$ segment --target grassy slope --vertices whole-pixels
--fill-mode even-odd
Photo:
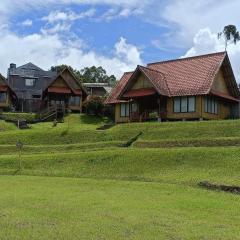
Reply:
[[[27,154],[22,156],[22,169],[21,173],[17,172],[18,168],[18,160],[17,155],[0,155],[0,173],[5,174],[42,175],[50,176],[81,177],[109,179],[129,180],[150,181],[195,185],[200,181],[207,180],[212,182],[230,184],[236,184],[240,185],[239,170],[240,172],[240,149],[236,147],[230,147],[228,148],[190,148],[170,149],[167,151],[163,149],[126,149],[112,148],[106,150],[84,151],[71,151],[66,153],[38,154]]]
[[[15,130],[14,126],[10,125],[6,126],[14,131],[3,131],[1,134],[0,145],[15,145],[16,141],[20,140],[26,145],[40,145],[49,144],[53,145],[70,144],[76,144],[95,143],[115,141],[121,142],[125,142],[135,136],[140,132],[144,133],[133,146],[139,147],[154,147],[177,146],[207,146],[211,145],[216,146],[222,145],[223,146],[238,146],[240,141],[240,120],[236,120],[203,122],[195,122],[143,123],[122,124],[105,131],[96,130],[96,128],[104,124],[104,119],[98,119],[91,117],[87,117],[83,115],[72,115],[66,119],[64,124],[60,124],[55,128],[52,127],[52,123],[43,123],[32,125],[32,130]],[[1,128],[1,121],[0,123],[0,130]]]
[[[173,123],[139,123],[119,125],[103,132],[95,129],[107,122],[103,119],[97,119],[80,115],[70,115],[65,122],[53,128],[51,123],[34,124],[30,130],[18,130],[12,125],[0,121],[1,136],[0,141],[0,174],[11,175],[35,175],[36,177],[18,176],[0,176],[0,197],[0,239],[8,235],[10,239],[167,239],[240,239],[237,235],[240,209],[239,196],[217,192],[210,192],[197,187],[197,182],[205,180],[218,183],[240,185],[239,171],[240,167],[240,150],[238,146],[240,141],[240,121],[183,122]],[[22,170],[18,171],[18,157],[15,145],[17,140],[23,141]],[[119,144],[127,141],[140,132],[144,134],[129,148],[119,148]],[[174,148],[164,150],[157,147],[169,146]],[[61,176],[61,178],[37,177],[39,176]],[[83,179],[67,179],[62,177],[79,177]],[[220,145],[229,147],[206,147]],[[197,148],[189,146],[207,146]],[[180,149],[175,146],[185,146]]]

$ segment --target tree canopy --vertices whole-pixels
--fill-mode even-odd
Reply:
[[[116,77],[113,75],[107,75],[106,70],[102,67],[101,66],[99,67],[94,66],[90,67],[86,67],[80,70],[74,69],[70,66],[66,65],[56,65],[58,66],[53,66],[51,67],[51,71],[55,71],[58,73],[59,73],[65,69],[66,67],[70,69],[81,82],[90,83],[107,83],[111,86],[115,85],[116,81]]]
[[[221,38],[223,36],[225,40],[225,49],[226,51],[229,42],[232,43],[236,44],[240,39],[240,36],[239,31],[238,31],[236,26],[234,25],[228,25],[226,26],[225,26],[222,32],[218,33],[218,38]]]

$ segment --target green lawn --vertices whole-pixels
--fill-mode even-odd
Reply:
[[[85,115],[71,114],[55,127],[50,123],[33,124],[29,130],[19,130],[12,124],[0,121],[0,239],[128,239],[240,239],[239,228],[240,195],[205,190],[197,186],[200,181],[207,181],[219,184],[240,185],[240,120],[192,122],[138,123],[117,125],[107,130],[96,130],[101,126],[110,122],[106,119],[91,117]],[[21,157],[21,169],[19,169],[19,161],[18,152],[15,145],[18,140],[22,141],[24,145]],[[138,135],[141,131],[142,135],[129,148],[122,148],[123,144]]]
[[[0,178],[1,183],[0,188],[1,193],[0,198],[0,239],[19,239],[23,240],[46,239],[140,239],[225,239],[240,239],[239,230],[240,212],[240,205],[239,196],[223,193],[211,192],[193,187],[188,187],[180,185],[130,181],[131,182],[84,179],[11,176],[4,176]]]

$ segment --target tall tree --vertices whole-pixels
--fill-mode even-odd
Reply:
[[[101,67],[97,67],[94,66],[90,67],[86,67],[80,71],[82,75],[83,82],[96,83],[107,83],[112,86],[113,85],[114,85],[116,81],[116,77],[114,75],[108,76],[106,72],[106,70]]]
[[[78,80],[79,78],[79,81],[87,83],[107,83],[111,86],[114,86],[116,82],[116,77],[113,75],[107,75],[106,70],[101,67],[96,67],[94,66],[90,67],[86,67],[80,71],[76,69],[74,69],[70,66],[62,64],[62,65],[53,66],[51,67],[51,71],[56,71],[58,74],[66,68],[69,68],[75,75]]]
[[[225,40],[225,50],[227,50],[228,44],[228,43],[232,43],[236,44],[240,39],[240,36],[239,31],[238,31],[236,26],[234,25],[229,25],[225,26],[222,32],[218,33],[218,38],[221,38],[223,36]]]
[[[80,71],[77,70],[72,68],[72,67],[68,65],[63,64],[61,65],[53,66],[51,67],[51,71],[54,71],[58,73],[62,72],[65,68],[67,68],[73,72],[77,79],[81,82],[82,82],[82,76],[80,72]]]

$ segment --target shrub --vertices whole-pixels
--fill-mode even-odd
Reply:
[[[104,99],[103,97],[95,96],[90,96],[84,101],[83,106],[84,107],[85,107],[87,115],[88,114],[98,116],[102,115],[104,107]]]
[[[6,112],[2,112],[0,115],[2,119],[7,121],[11,121],[26,120],[28,122],[32,122],[38,119],[38,115],[34,113],[18,113]]]

